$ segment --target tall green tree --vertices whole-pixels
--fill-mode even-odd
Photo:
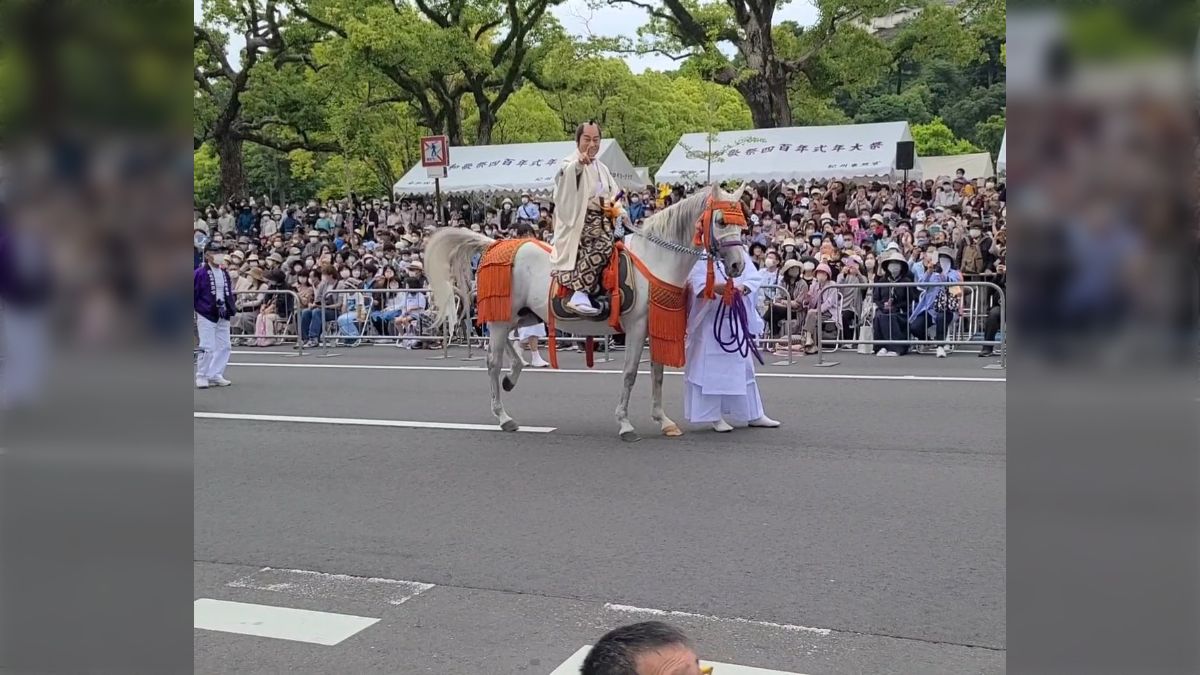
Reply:
[[[220,195],[222,199],[248,196],[243,161],[243,144],[249,142],[285,151],[301,148],[336,151],[337,144],[314,134],[314,117],[306,113],[298,84],[305,80],[303,69],[313,64],[308,52],[313,42],[311,36],[286,21],[275,0],[245,0],[235,3],[228,0],[206,0],[204,7],[205,22],[194,25],[194,149],[210,141],[220,162]],[[228,54],[229,33],[240,33],[246,41],[236,68]],[[254,90],[261,90],[274,100],[253,102]]]
[[[819,56],[832,44],[842,31],[850,29],[855,23],[885,14],[904,4],[903,0],[812,0],[820,15],[816,24],[809,28],[774,26],[775,12],[786,0],[597,0],[598,4],[617,4],[641,8],[650,15],[650,22],[638,31],[640,40],[635,44],[616,45],[621,50],[663,54],[677,60],[692,59],[699,72],[712,81],[734,87],[747,103],[756,129],[793,125],[793,109],[789,96],[794,77],[809,77],[818,64]],[[784,54],[777,48],[776,40],[790,34],[794,48]],[[720,50],[720,45],[731,45],[737,52],[732,59]]]
[[[399,104],[408,106],[421,126],[447,134],[454,146],[465,143],[463,104],[469,98],[477,112],[474,137],[478,143],[489,144],[501,107],[522,84],[530,63],[538,59],[544,44],[563,38],[561,28],[546,11],[565,0],[506,0],[499,2],[484,0],[415,0],[411,3],[388,0],[289,0],[290,11],[323,32],[327,41],[320,53],[324,64],[353,71],[371,70],[388,84],[368,106]]]

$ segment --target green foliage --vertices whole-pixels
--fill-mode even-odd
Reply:
[[[218,160],[215,152],[209,144],[204,144],[194,152],[194,166],[193,170],[194,186],[194,199],[196,204],[201,205],[216,204],[219,200],[219,171]]]
[[[911,126],[911,131],[916,147],[918,156],[934,156],[953,155],[977,152],[981,151],[968,140],[957,138],[951,130],[939,117],[935,117],[930,123]]]
[[[986,120],[992,115],[1003,110],[1006,103],[1005,83],[998,83],[989,87],[974,87],[967,95],[941,108],[941,116],[956,135],[963,136],[972,136],[977,124]]]
[[[904,120],[914,124],[928,123],[932,118],[930,110],[930,93],[928,87],[921,85],[910,88],[899,95],[885,94],[871,98],[862,104],[854,118],[856,123],[886,122]]]
[[[988,119],[975,125],[973,137],[975,144],[991,154],[995,159],[998,155],[1006,127],[1006,118],[1002,115],[991,115]]]

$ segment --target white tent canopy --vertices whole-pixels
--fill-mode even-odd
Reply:
[[[441,191],[446,194],[480,193],[487,194],[515,194],[523,192],[538,194],[552,194],[554,187],[554,179],[561,162],[575,150],[575,143],[571,141],[539,143],[451,147],[447,178],[441,180]],[[614,139],[603,139],[597,156],[608,168],[619,185],[626,189],[642,188],[633,166]],[[396,196],[434,193],[434,179],[427,175],[427,170],[418,164],[405,174],[392,189]]]
[[[967,180],[978,178],[988,178],[995,175],[990,153],[984,152],[956,155],[922,157],[917,160],[917,166],[923,179],[936,179],[943,176],[953,178],[959,168],[965,169]]]
[[[761,129],[717,133],[712,141],[712,153],[721,153],[712,160],[711,181],[718,182],[733,180],[763,182],[827,179],[852,180],[888,179],[899,173],[895,168],[897,142],[913,140],[907,121],[869,124]],[[655,177],[658,183],[705,183],[707,174],[708,134],[692,133],[683,136],[666,159]]]
[[[1006,149],[1007,133],[1005,129],[997,160],[997,168],[1000,175],[1002,176],[1006,174]]]
[[[650,173],[648,167],[635,167],[635,172],[642,186],[646,186],[651,185]]]

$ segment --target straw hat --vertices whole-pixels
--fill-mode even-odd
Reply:
[[[423,271],[425,267],[421,261],[412,261],[408,263],[408,269],[412,270]]]
[[[803,264],[799,261],[794,259],[788,259],[784,264],[781,270],[781,274],[786,274],[789,270],[794,269],[801,269]]]
[[[252,268],[249,273],[250,277],[256,281],[260,282],[264,281],[264,271],[260,268]]]

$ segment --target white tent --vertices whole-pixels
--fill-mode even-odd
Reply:
[[[1005,129],[996,164],[999,175],[1004,176],[1006,173],[1006,149],[1007,133]]]
[[[446,194],[480,193],[485,194],[515,194],[523,192],[546,195],[553,193],[555,176],[561,162],[576,149],[573,141],[539,143],[451,147],[447,178],[441,180],[441,191]],[[598,156],[609,169],[616,181],[625,189],[643,188],[632,165],[614,139],[603,139]],[[427,175],[427,170],[418,164],[405,174],[392,188],[396,196],[434,193],[434,179]]]
[[[936,179],[941,176],[954,177],[957,169],[961,168],[965,170],[967,179],[982,178],[988,178],[995,175],[990,153],[985,152],[956,155],[922,157],[917,160],[917,166],[923,179]]]
[[[901,173],[894,168],[897,142],[913,140],[907,121],[869,124],[779,128],[723,132],[716,134],[712,142],[711,180],[717,182],[732,180],[763,182],[822,179],[859,180],[887,179]],[[691,133],[683,136],[666,159],[656,176],[657,183],[699,183],[707,181],[708,136],[704,133]]]
[[[649,167],[635,167],[635,172],[642,186],[652,185],[650,176]]]

